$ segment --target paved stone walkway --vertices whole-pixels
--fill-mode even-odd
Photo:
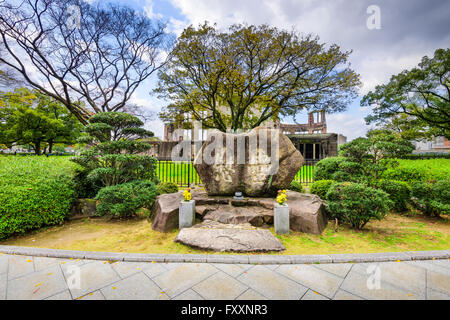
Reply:
[[[357,299],[409,299],[450,300],[450,260],[436,260],[370,263],[256,265],[243,264],[186,263],[119,262],[76,259],[66,259],[0,254],[0,300],[33,299],[50,299],[54,300],[77,299],[89,300],[100,299],[175,299],[179,300],[214,299],[239,300],[290,299],[298,300]]]

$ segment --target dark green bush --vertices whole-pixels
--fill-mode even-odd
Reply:
[[[345,158],[341,157],[329,157],[320,161],[315,165],[314,176],[316,180],[323,180],[332,179],[333,175],[337,172],[340,171],[340,164],[345,161]]]
[[[312,194],[318,195],[321,199],[325,199],[326,197],[326,195],[332,184],[336,182],[337,181],[331,180],[317,180],[319,181],[315,181],[311,186],[310,191]]]
[[[403,211],[407,210],[407,205],[411,199],[412,192],[411,188],[407,182],[401,181],[387,180],[381,179],[376,183],[378,188],[384,191],[388,194],[390,199],[394,203],[392,208],[398,211]]]
[[[157,185],[157,191],[158,195],[165,194],[175,193],[178,192],[178,187],[175,183],[171,182],[161,182],[161,183]]]
[[[73,179],[75,165],[63,157],[52,157],[48,158],[44,156],[22,157],[6,156],[8,157],[0,157],[0,240],[15,234],[20,234],[46,226],[61,224],[71,209],[75,193],[75,186]]]
[[[303,189],[303,187],[300,182],[298,182],[294,180],[290,183],[289,189],[288,187],[289,190],[301,193]]]
[[[364,184],[346,182],[342,183],[337,183],[332,185],[326,196],[327,202],[327,209],[332,219],[337,219],[341,222],[346,223],[357,229],[361,229],[372,219],[380,220],[384,218],[391,205],[388,194],[380,190],[368,187]]]
[[[439,214],[450,215],[450,180],[441,180],[436,182],[433,186],[432,190],[433,194],[433,198],[431,201],[431,205],[434,211]]]
[[[322,160],[317,163],[315,167],[314,176],[315,180],[332,180],[340,182],[350,181],[357,182],[364,178],[362,172],[362,167],[360,163],[350,161],[343,157],[330,157]]]
[[[441,180],[435,183],[425,182],[417,182],[412,185],[412,194],[414,198],[413,202],[417,208],[421,210],[423,214],[430,216],[433,215],[438,216],[441,214],[450,214],[450,180]]]
[[[101,201],[97,207],[97,214],[100,216],[106,215],[119,218],[131,217],[136,214],[139,209],[143,208],[151,208],[152,205],[157,195],[156,187],[153,182],[140,181],[131,182],[107,187],[102,188],[98,193],[95,199]]]

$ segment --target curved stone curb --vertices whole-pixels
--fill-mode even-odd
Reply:
[[[110,261],[145,262],[198,263],[250,264],[306,264],[329,263],[350,263],[399,261],[425,260],[444,259],[450,259],[450,250],[421,251],[356,254],[303,255],[230,255],[208,254],[156,254],[134,253],[118,253],[64,250],[0,245],[0,252],[7,254],[69,259],[68,258]]]

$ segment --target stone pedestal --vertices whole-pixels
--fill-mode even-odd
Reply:
[[[278,234],[289,234],[289,208],[287,205],[281,206],[283,205],[276,204],[274,207],[274,222],[275,232]]]
[[[179,229],[185,228],[186,227],[190,227],[194,224],[195,220],[195,200],[192,200],[188,201],[181,201],[179,207]]]

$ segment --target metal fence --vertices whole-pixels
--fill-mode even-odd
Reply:
[[[192,161],[172,161],[169,159],[158,159],[157,172],[160,181],[168,182],[172,182],[176,184],[180,187],[186,187],[192,185],[200,185],[202,182],[195,169]],[[309,184],[314,182],[314,172],[315,164],[319,161],[308,161],[308,159],[296,175],[294,180],[303,184]]]

